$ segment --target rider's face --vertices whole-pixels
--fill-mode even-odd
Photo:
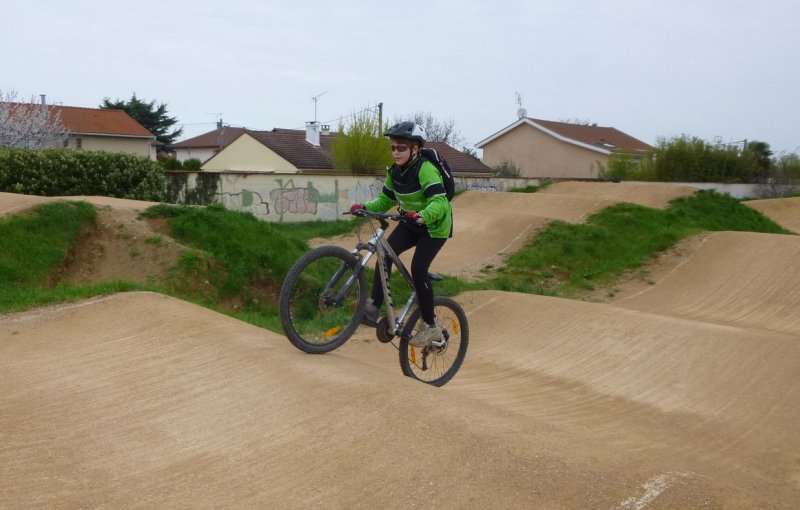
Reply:
[[[401,166],[407,163],[411,158],[416,147],[411,144],[408,140],[398,139],[390,139],[391,145],[392,155],[396,164]]]

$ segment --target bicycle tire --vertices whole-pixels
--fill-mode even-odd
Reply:
[[[446,331],[448,337],[446,346],[442,349],[431,346],[420,348],[409,345],[409,339],[414,336],[415,332],[422,323],[421,312],[418,307],[413,311],[403,329],[403,333],[399,343],[399,359],[402,372],[407,376],[437,387],[443,386],[455,376],[465,359],[469,341],[469,327],[466,314],[461,306],[453,299],[437,295],[434,299],[434,306],[437,323]]]
[[[332,351],[346,342],[356,330],[361,320],[367,295],[367,284],[363,270],[355,274],[358,258],[340,246],[322,246],[307,252],[293,265],[282,284],[279,301],[279,313],[282,326],[287,337],[294,346],[307,353],[320,354]],[[345,282],[355,275],[355,279],[341,304],[336,306],[331,303],[330,297],[340,290]],[[339,275],[331,288],[329,285],[335,274]]]

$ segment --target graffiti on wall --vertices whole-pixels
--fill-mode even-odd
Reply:
[[[270,214],[270,204],[258,192],[245,189],[242,189],[240,193],[221,193],[219,196],[221,202],[229,209],[248,212],[256,216],[265,216]]]
[[[338,205],[338,180],[334,180],[334,192],[330,194],[323,194],[314,186],[312,182],[308,182],[305,188],[295,186],[292,179],[284,183],[283,179],[277,179],[278,188],[269,192],[270,200],[273,206],[273,211],[280,216],[282,222],[284,214],[305,214],[318,215],[319,205],[326,204]]]
[[[490,191],[495,192],[499,190],[493,179],[483,178],[485,179],[471,179],[465,184],[464,189],[470,191],[468,190],[477,191]]]
[[[261,219],[268,221],[282,222],[286,221],[333,220],[341,218],[341,212],[347,210],[352,203],[364,203],[379,195],[383,187],[383,176],[358,177],[342,176],[302,177],[310,180],[301,185],[296,185],[294,181],[299,175],[290,176],[239,174],[223,174],[215,198],[228,209],[248,212]]]

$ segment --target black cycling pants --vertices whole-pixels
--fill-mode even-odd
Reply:
[[[428,275],[432,262],[447,240],[446,238],[432,238],[424,227],[415,227],[400,222],[387,238],[388,243],[394,251],[398,255],[415,246],[417,246],[413,256],[410,270],[420,305],[422,319],[429,324],[434,324],[434,295],[430,279]],[[376,267],[371,296],[374,304],[380,308],[384,299],[383,290],[379,271]],[[387,258],[387,274],[390,274],[392,267],[392,261]]]

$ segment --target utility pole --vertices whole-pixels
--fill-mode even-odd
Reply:
[[[378,106],[378,134],[379,138],[381,136],[381,132],[383,128],[382,124],[383,112],[383,103],[379,101]]]

